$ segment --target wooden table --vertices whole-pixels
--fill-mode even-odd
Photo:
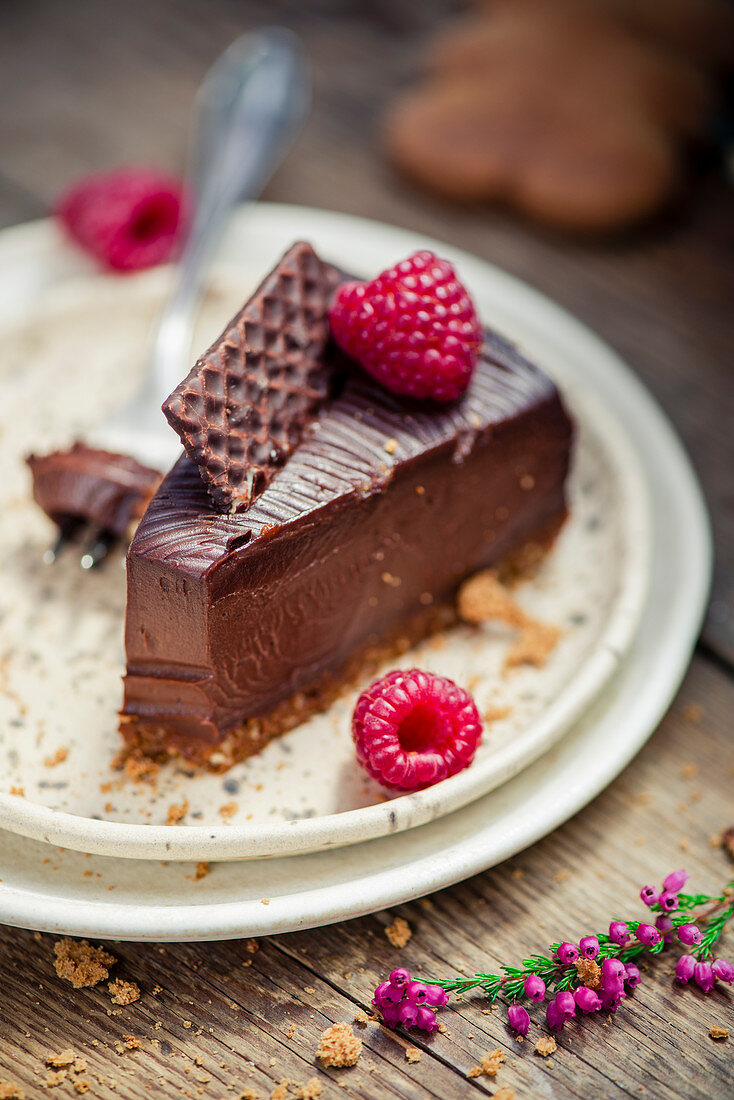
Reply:
[[[467,998],[443,1014],[447,1033],[410,1041],[424,1052],[416,1065],[405,1060],[406,1039],[371,1024],[360,1029],[365,1049],[356,1069],[320,1072],[313,1060],[322,1029],[367,1007],[376,983],[395,965],[446,973],[491,969],[564,935],[573,939],[620,913],[635,912],[636,889],[682,863],[694,872],[696,888],[713,891],[732,875],[724,854],[709,839],[734,820],[731,721],[734,706],[734,575],[732,314],[732,196],[715,172],[703,175],[688,208],[675,219],[622,242],[600,245],[571,243],[528,229],[499,212],[454,208],[415,193],[393,176],[375,151],[374,126],[384,104],[414,68],[421,39],[453,4],[432,0],[347,5],[334,0],[304,3],[92,0],[63,5],[31,0],[3,7],[0,17],[1,144],[0,219],[7,225],[44,214],[64,183],[89,170],[126,160],[180,168],[191,96],[208,64],[230,39],[248,27],[277,19],[299,29],[308,43],[317,82],[312,120],[266,197],[363,214],[436,235],[470,249],[534,284],[582,317],[627,358],[666,409],[689,448],[711,506],[718,553],[715,585],[704,631],[688,677],[668,716],[638,758],[607,791],[566,826],[508,863],[423,901],[342,925],[263,940],[253,956],[242,942],[176,946],[114,944],[118,975],[141,985],[141,1001],[115,1010],[104,986],[76,991],[53,974],[52,938],[14,930],[0,931],[0,1076],[22,1084],[28,1097],[44,1096],[42,1054],[70,1046],[89,1060],[94,1097],[236,1097],[248,1087],[263,1098],[285,1077],[300,1083],[317,1074],[325,1097],[463,1097],[510,1086],[519,1098],[724,1097],[734,1090],[732,1039],[714,1044],[708,1034],[711,1024],[734,1025],[731,993],[720,990],[708,996],[673,986],[665,956],[610,1023],[595,1017],[563,1031],[556,1056],[546,1061],[511,1040],[500,1013],[483,1014],[484,1002]],[[508,1052],[497,1079],[465,1077],[483,1052],[499,1046]],[[408,920],[414,936],[402,951],[391,946],[383,931],[397,914]],[[115,1049],[126,1034],[141,1038],[139,1050]],[[70,1077],[49,1095],[74,1095]],[[734,955],[734,929],[724,954]]]

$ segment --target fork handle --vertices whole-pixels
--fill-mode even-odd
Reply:
[[[173,289],[161,314],[143,384],[133,403],[144,419],[160,417],[159,406],[180,379],[182,366],[190,345],[196,309],[202,294],[204,274],[236,203],[256,198],[282,159],[306,115],[310,101],[310,82],[305,56],[297,36],[283,27],[268,27],[240,37],[215,61],[196,96],[189,163],[189,192],[194,192],[194,209],[177,268]]]

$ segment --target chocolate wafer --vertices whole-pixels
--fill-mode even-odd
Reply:
[[[201,356],[189,374],[163,404],[164,414],[181,439],[188,457],[196,464],[219,511],[244,511],[293,452],[318,406],[329,396],[332,372],[323,354],[329,337],[328,307],[341,277],[337,269],[320,260],[310,245],[300,242],[292,246],[210,348]]]

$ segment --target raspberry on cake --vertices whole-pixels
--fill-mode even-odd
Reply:
[[[334,290],[348,278],[302,244],[292,248],[175,393],[200,393],[196,425],[179,423],[187,452],[162,481],[138,527],[128,555],[125,696],[120,727],[129,751],[161,761],[173,755],[221,770],[258,751],[269,740],[325,707],[357,673],[454,621],[456,591],[468,576],[498,563],[530,543],[549,546],[566,515],[565,486],[574,430],[554,384],[498,334],[486,330],[472,371],[462,358],[464,392],[449,404],[394,393],[337,348],[326,323]],[[447,757],[406,777],[420,785],[455,770],[456,759]],[[248,415],[266,449],[249,448]],[[473,330],[465,302],[459,306],[468,343]],[[274,457],[265,445],[277,436],[285,445]],[[463,302],[463,291],[450,281],[452,301]],[[443,346],[435,375],[451,355]],[[260,473],[248,480],[250,461]]]

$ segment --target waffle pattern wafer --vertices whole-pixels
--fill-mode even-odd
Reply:
[[[221,511],[244,511],[269,482],[298,444],[314,411],[329,395],[332,372],[323,353],[329,337],[328,307],[341,277],[337,269],[321,261],[309,244],[299,242],[291,247],[214,344],[199,359],[187,377],[163,403],[164,414],[181,439],[188,456],[197,466],[215,505]]]

